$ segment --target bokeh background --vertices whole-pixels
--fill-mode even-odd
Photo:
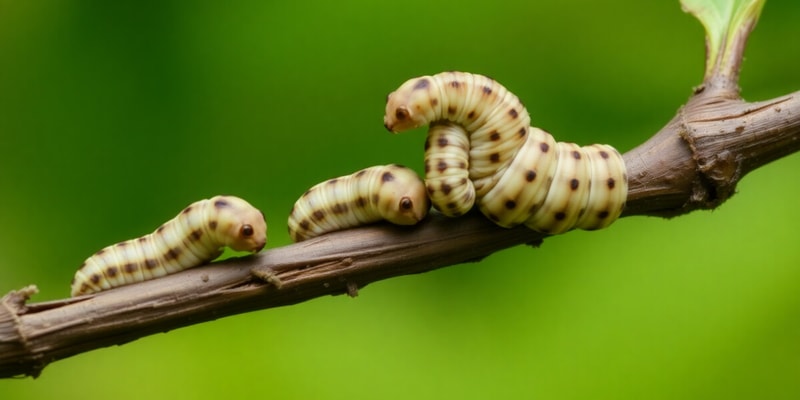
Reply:
[[[66,297],[73,272],[88,255],[108,244],[147,233],[191,202],[220,193],[241,195],[264,211],[270,224],[270,248],[289,244],[284,221],[294,200],[312,184],[371,165],[399,162],[421,171],[424,130],[393,136],[383,130],[382,118],[385,95],[409,77],[451,69],[489,74],[515,92],[529,108],[535,125],[551,131],[561,140],[610,143],[625,152],[645,140],[671,118],[702,78],[704,44],[701,24],[681,11],[678,1],[424,1],[382,2],[347,0],[200,2],[162,1],[0,1],[0,291],[4,293],[35,282],[41,290],[34,302]],[[476,263],[371,284],[355,300],[342,296],[321,298],[294,306],[234,316],[79,355],[50,365],[39,379],[0,380],[0,399],[125,399],[269,397],[279,399],[603,398],[620,399],[798,398],[800,394],[800,241],[797,234],[800,158],[797,153],[753,172],[739,184],[739,193],[720,208],[669,220],[639,217],[622,219],[605,232],[573,232],[547,240],[541,248],[515,247]],[[799,2],[769,0],[747,50],[741,83],[744,98],[758,101],[800,89]]]

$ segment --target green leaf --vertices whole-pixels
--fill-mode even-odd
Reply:
[[[707,51],[705,81],[719,76],[734,83],[738,80],[738,75],[746,40],[756,23],[766,0],[681,0],[683,10],[695,16],[705,26]]]

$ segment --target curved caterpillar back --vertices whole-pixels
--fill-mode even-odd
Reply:
[[[87,259],[76,273],[71,285],[71,296],[75,296],[92,293],[155,278],[207,263],[220,255],[224,246],[240,251],[259,252],[267,242],[266,232],[267,228],[263,214],[243,199],[232,196],[217,196],[192,203],[174,218],[160,226],[156,231],[144,236],[105,247]]]
[[[384,124],[391,132],[400,132],[430,124],[425,154],[426,186],[434,207],[447,216],[458,216],[469,210],[476,202],[483,214],[501,226],[508,227],[522,224],[541,232],[555,234],[575,228],[596,229],[608,226],[621,214],[627,195],[627,177],[623,158],[613,147],[605,145],[578,146],[571,143],[557,143],[551,135],[540,129],[529,126],[530,118],[527,111],[518,99],[500,84],[484,76],[460,72],[447,72],[436,75],[414,78],[405,82],[388,96]]]
[[[393,163],[392,165],[370,167],[349,175],[331,179],[313,186],[296,201],[288,218],[288,228],[291,237],[296,243],[329,232],[384,220],[401,225],[414,225],[426,216],[430,206],[423,183],[413,170]]]

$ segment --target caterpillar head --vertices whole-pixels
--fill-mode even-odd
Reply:
[[[428,213],[430,205],[424,184],[414,171],[404,166],[393,164],[380,177],[380,186],[374,199],[382,217],[388,221],[400,225],[413,225],[422,220]]]
[[[263,249],[267,241],[267,228],[264,216],[260,211],[241,198],[233,196],[215,196],[209,201],[217,212],[217,233],[225,245],[237,251],[244,251],[257,252]]]
[[[434,94],[436,85],[432,77],[426,76],[410,79],[402,84],[398,89],[388,95],[384,119],[384,126],[390,131],[396,133],[420,127],[436,119],[436,107],[440,102]]]

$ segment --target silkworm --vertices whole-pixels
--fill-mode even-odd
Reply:
[[[446,72],[440,74],[409,79],[388,96],[384,121],[385,127],[395,133],[430,125],[425,151],[426,187],[434,207],[449,217],[461,215],[477,204],[482,213],[500,226],[510,227],[522,224],[538,231],[554,234],[577,228],[590,230],[604,228],[618,218],[624,207],[627,194],[627,177],[623,158],[613,147],[606,145],[579,146],[572,143],[559,143],[546,131],[530,126],[530,116],[518,98],[497,82],[484,76],[460,72]]]
[[[427,215],[430,205],[423,183],[414,171],[401,165],[394,164],[383,166],[376,166],[364,169],[350,175],[334,178],[318,184],[306,191],[295,203],[288,218],[288,230],[293,241],[298,242],[330,232],[384,220],[401,225],[412,225],[418,223]]]
[[[218,257],[226,246],[238,251],[258,252],[265,246],[267,239],[267,227],[263,213],[242,199],[232,196],[217,196],[195,202],[185,208],[175,217],[162,225],[154,232],[144,236],[105,247],[84,261],[76,273],[71,285],[71,296],[93,293],[170,274],[206,263]]]

